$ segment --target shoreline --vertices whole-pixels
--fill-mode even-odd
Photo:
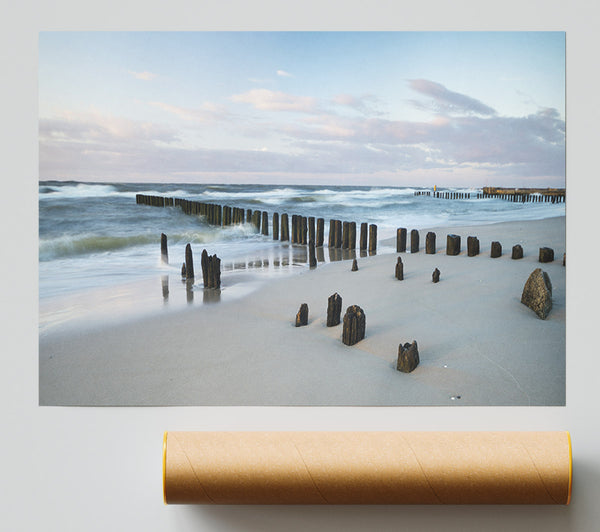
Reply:
[[[268,279],[252,292],[235,299],[129,320],[125,323],[88,330],[50,331],[40,337],[40,404],[45,405],[366,405],[562,405],[565,397],[565,269],[561,264],[565,247],[565,216],[539,220],[431,229],[437,234],[437,254],[425,255],[425,230],[421,230],[421,252],[400,254],[405,265],[405,281],[394,280],[395,238],[381,240],[379,246],[394,245],[392,252],[358,259],[359,272],[350,272],[351,261],[334,262],[288,276]],[[359,304],[367,316],[366,338],[351,348],[340,343],[341,327],[325,327],[326,298],[336,291],[343,297],[342,316],[348,305]],[[554,308],[545,322],[520,303],[520,295],[527,276],[538,266],[548,272],[552,281]],[[418,340],[421,363],[413,373],[403,374],[394,370],[398,344]],[[445,236],[450,231],[462,236],[461,254],[453,257],[445,256]],[[309,304],[309,326],[296,329],[292,323],[301,303]],[[476,257],[466,257],[466,236],[479,236],[482,253]],[[541,265],[537,261],[538,247],[549,246],[555,250],[555,262]],[[503,257],[491,260],[488,249],[492,240],[502,241]],[[512,260],[509,253],[513,244],[521,244],[525,251],[524,259]],[[436,266],[441,272],[441,283],[431,284],[431,273]]]

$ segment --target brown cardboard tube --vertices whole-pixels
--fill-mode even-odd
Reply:
[[[164,435],[163,482],[165,503],[196,504],[568,504],[570,500],[572,471],[571,444],[568,432],[169,432]]]

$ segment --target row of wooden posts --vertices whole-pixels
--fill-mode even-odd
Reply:
[[[136,194],[136,204],[162,207],[171,206],[179,206],[185,214],[205,216],[209,225],[225,226],[249,223],[255,227],[256,231],[266,236],[269,236],[269,213],[264,211],[225,206],[177,198]],[[307,217],[298,215],[291,215],[291,236],[289,215],[285,212],[280,216],[278,212],[272,214],[272,234],[274,240],[289,241],[293,244],[307,245],[311,247],[322,247],[324,243],[324,232],[325,222],[324,218]],[[352,222],[330,219],[328,247],[354,250],[357,246],[357,227],[356,222]],[[377,224],[361,223],[358,244],[360,251],[377,252]]]
[[[451,256],[458,255],[461,250],[461,236],[453,234],[448,234],[446,240],[446,254]],[[396,244],[397,252],[406,252],[407,248],[407,228],[397,228]],[[480,254],[480,243],[478,238],[474,236],[467,236],[467,256],[472,257]],[[426,234],[425,245],[425,250],[426,254],[436,254],[436,233],[431,231]],[[420,251],[420,236],[418,230],[413,229],[410,234],[410,253],[416,253]],[[554,259],[554,252],[552,248],[542,247],[539,250],[539,263],[552,262]],[[490,257],[495,258],[502,256],[502,244],[496,240],[491,243]],[[513,246],[511,255],[512,259],[519,259],[523,258],[523,247],[518,244]],[[563,266],[567,257],[563,256]]]
[[[519,203],[540,202],[561,203],[565,203],[565,195],[526,194],[514,193],[493,193],[479,192],[473,194],[469,192],[449,192],[415,191],[414,196],[427,196],[442,199],[483,199],[494,198]]]

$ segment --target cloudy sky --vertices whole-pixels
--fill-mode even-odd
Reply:
[[[455,32],[451,33],[391,32],[332,33],[314,32],[175,32],[171,33],[45,32],[39,35],[39,142],[40,179],[65,179],[85,181],[290,183],[392,185],[464,185],[565,186],[565,34],[558,32]]]

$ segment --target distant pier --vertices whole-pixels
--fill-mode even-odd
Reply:
[[[415,191],[414,196],[426,196],[441,199],[485,199],[492,198],[521,203],[533,202],[564,203],[566,199],[566,190],[563,188],[516,188],[494,187],[483,187],[482,192],[461,192],[447,191],[441,192],[434,189],[433,191],[425,190]]]

